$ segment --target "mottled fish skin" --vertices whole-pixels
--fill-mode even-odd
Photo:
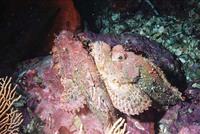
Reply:
[[[125,73],[114,65],[110,56],[110,46],[103,42],[97,41],[98,42],[90,43],[89,45],[92,50],[91,54],[93,57],[99,72],[106,85],[109,94],[113,104],[115,108],[128,115],[138,115],[138,114],[143,112],[148,109],[151,105],[152,102],[149,96],[139,88],[135,86]]]
[[[84,97],[86,100],[86,105],[89,106],[90,110],[99,117],[100,121],[105,125],[109,125],[112,119],[115,120],[114,112],[114,108],[111,101],[104,83],[101,79],[92,57],[88,53],[84,48],[82,42],[77,39],[73,34],[67,31],[62,31],[55,41],[55,45],[53,49],[53,54],[54,60],[57,65],[55,65],[59,72],[61,82],[65,88],[63,102],[71,102],[73,99],[77,103],[82,97],[83,102],[79,102],[85,104]],[[82,108],[82,104],[78,104]],[[75,105],[76,110],[78,108]]]
[[[137,88],[139,88],[149,95],[153,100],[159,104],[164,105],[175,105],[178,101],[183,100],[182,94],[178,90],[178,89],[172,86],[171,85],[166,78],[162,70],[158,67],[150,60],[134,53],[125,51],[122,45],[118,45],[114,47],[113,46],[111,53],[112,60],[115,65],[125,73],[134,84]]]

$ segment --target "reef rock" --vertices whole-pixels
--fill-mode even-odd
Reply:
[[[185,90],[185,94],[187,97],[188,101],[184,102],[181,102],[176,105],[172,107],[166,112],[164,116],[159,122],[160,125],[159,126],[160,133],[164,133],[168,134],[172,133],[189,134],[198,134],[200,131],[200,123],[199,125],[200,119],[200,90],[197,88],[193,88],[195,87],[191,86],[195,84],[193,83],[200,84],[200,81],[196,81],[188,86],[189,87]]]
[[[64,88],[60,81],[60,77],[58,77],[56,69],[54,69],[54,64],[52,56],[50,56],[43,58],[39,58],[32,60],[27,61],[23,63],[24,66],[21,73],[18,78],[17,82],[24,93],[27,98],[27,106],[26,110],[29,110],[23,113],[23,116],[26,120],[31,117],[31,121],[24,123],[28,126],[24,131],[31,133],[45,133],[49,134],[53,133],[68,134],[79,134],[81,123],[84,127],[84,131],[90,133],[94,133],[99,134],[103,133],[103,127],[101,123],[98,119],[87,107],[78,109],[80,111],[75,113],[70,112],[66,112],[66,107],[70,107],[74,110],[77,106],[77,104],[82,104],[81,99],[76,98],[78,102],[76,103],[67,103],[63,104],[63,95],[65,92]]]
[[[154,131],[152,125],[154,125],[153,120],[145,123],[140,122],[140,118],[134,118],[129,115],[138,115],[149,109],[155,102],[165,106],[174,105],[183,99],[182,95],[178,90],[170,84],[159,66],[152,62],[151,58],[146,58],[141,55],[131,51],[127,51],[123,44],[114,45],[107,42],[95,40],[94,41],[90,41],[83,39],[83,36],[77,36],[68,31],[62,31],[57,37],[55,41],[55,45],[52,50],[53,58],[50,55],[48,58],[37,60],[32,64],[27,66],[19,76],[18,82],[21,88],[28,93],[27,97],[29,101],[28,105],[29,109],[45,123],[44,132],[58,132],[62,131],[70,133],[74,132],[78,133],[80,126],[87,133],[102,133],[109,129],[120,116],[126,117],[129,125],[133,124],[137,127],[127,126],[131,132],[141,132]]]

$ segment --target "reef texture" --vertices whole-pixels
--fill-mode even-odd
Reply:
[[[153,63],[151,58],[146,58],[131,51],[127,51],[123,44],[114,45],[100,40],[89,41],[83,38],[83,36],[77,36],[67,31],[62,31],[55,40],[55,45],[52,50],[53,58],[51,56],[41,60],[36,61],[34,64],[27,66],[25,70],[20,74],[18,81],[20,87],[24,88],[28,95],[29,101],[28,105],[31,111],[37,115],[45,124],[44,132],[48,133],[64,131],[69,133],[78,132],[81,125],[86,133],[102,133],[112,126],[119,116],[125,116],[127,119],[127,127],[130,132],[146,133],[154,131],[153,124],[154,126],[153,119],[145,123],[140,120],[140,118],[133,118],[129,115],[138,115],[149,109],[155,102],[165,106],[174,105],[183,99],[182,94],[174,87],[169,83],[161,69],[157,64]]]
[[[64,106],[62,97],[65,92],[63,87],[60,81],[60,77],[57,76],[57,71],[53,67],[54,64],[52,56],[49,56],[42,59],[38,58],[34,60],[28,61],[23,64],[25,69],[21,73],[17,81],[21,89],[24,89],[24,93],[26,94],[27,99],[27,111],[23,113],[25,122],[24,126],[28,126],[23,129],[23,133],[44,133],[49,134],[53,133],[68,134],[79,134],[80,125],[83,124],[83,128],[85,132],[99,134],[103,133],[102,125],[96,116],[86,107],[81,109],[76,113],[66,112],[66,106],[71,105],[67,103]],[[77,104],[73,103],[71,107],[75,108]],[[80,103],[82,103],[80,99]]]
[[[164,133],[169,134],[173,133],[188,134],[198,134],[200,131],[200,91],[200,87],[196,88],[193,86],[196,84],[200,85],[200,81],[196,81],[196,82],[191,83],[185,91],[185,95],[187,96],[189,101],[185,102],[181,102],[174,106],[169,109],[164,116],[160,121],[159,130],[160,128],[160,133]]]

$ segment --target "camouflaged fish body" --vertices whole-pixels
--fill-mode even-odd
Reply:
[[[173,105],[177,103],[178,101],[183,100],[182,94],[178,91],[178,89],[172,86],[171,85],[166,78],[162,70],[158,67],[150,60],[141,56],[142,55],[136,55],[136,54],[132,52],[128,52],[124,51],[124,48],[120,45],[113,47],[111,52],[112,56],[111,55],[114,64],[126,74],[132,81],[135,86],[136,87],[142,90],[151,97],[151,99],[158,103],[158,104],[165,105]]]
[[[143,112],[143,111],[149,109],[147,108],[151,106],[151,100],[149,96],[139,88],[132,84],[131,80],[119,69],[114,65],[110,56],[110,47],[106,44],[102,42],[96,42],[90,44],[92,50],[91,54],[93,57],[99,72],[106,85],[109,94],[111,98],[113,104],[115,108],[116,108],[122,112],[127,114],[130,115],[136,115]]]
[[[164,105],[175,105],[178,101],[183,100],[182,94],[178,90],[178,89],[172,86],[167,80],[165,76],[160,68],[154,65],[154,63],[147,59],[139,55],[137,55],[132,52],[126,52],[120,44],[112,48],[107,44],[103,42],[95,42],[90,44],[92,51],[91,53],[94,58],[97,67],[99,72],[106,85],[108,92],[115,107],[124,113],[133,115],[138,114],[142,112],[147,109],[151,104],[151,99],[159,104]]]
[[[61,82],[65,89],[61,97],[64,109],[75,112],[79,110],[84,105],[88,105],[91,110],[103,121],[113,117],[115,118],[114,109],[115,108],[128,115],[136,115],[141,113],[146,110],[152,105],[152,101],[155,101],[160,104],[165,105],[175,105],[180,100],[184,100],[177,88],[171,86],[171,85],[167,80],[161,69],[155,65],[148,59],[134,53],[125,51],[122,45],[116,45],[112,47],[104,42],[99,41],[86,43],[89,46],[83,46],[83,42],[82,42],[70,32],[63,31],[57,38],[53,52],[55,67],[58,70]]]
[[[61,102],[63,102],[63,106],[66,111],[70,112],[70,111],[74,112],[79,111],[79,109],[83,107],[83,105],[87,105],[92,112],[96,114],[104,125],[108,125],[114,116],[113,117],[114,108],[111,101],[106,88],[104,84],[99,75],[92,58],[88,53],[83,47],[82,42],[78,41],[78,40],[71,32],[64,31],[56,38],[55,45],[53,49],[53,55],[55,64],[55,68],[57,68],[59,72],[60,81],[64,87],[64,90],[61,96]]]

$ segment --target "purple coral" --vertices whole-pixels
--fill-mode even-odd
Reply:
[[[177,133],[190,134],[190,133],[194,134],[198,134],[200,130],[200,125],[199,127],[200,119],[200,90],[192,87],[192,84],[190,84],[190,86],[186,89],[185,94],[187,96],[188,100],[185,102],[181,102],[169,109],[159,123],[160,123],[160,130],[161,132],[170,133]],[[196,82],[194,83],[199,83],[200,81]]]

